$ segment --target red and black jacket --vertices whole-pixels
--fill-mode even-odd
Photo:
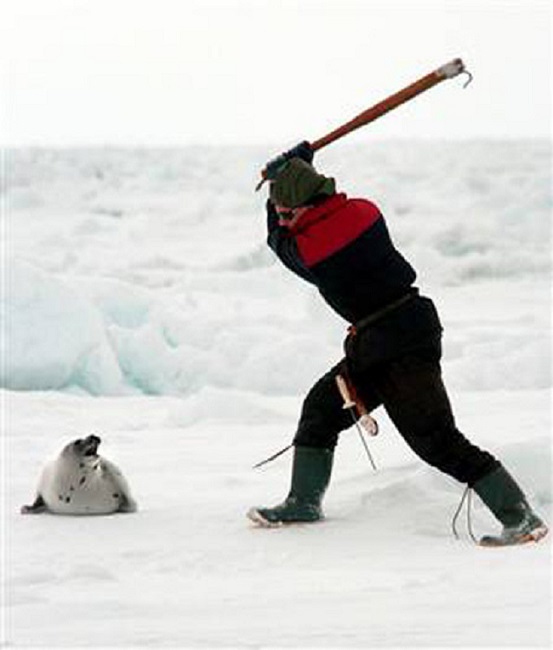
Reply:
[[[389,305],[409,292],[416,278],[416,272],[393,245],[384,219],[376,205],[364,199],[349,199],[344,193],[332,195],[308,210],[291,227],[279,225],[279,218],[271,202],[267,202],[268,222],[268,244],[287,267],[304,279],[316,285],[324,299],[340,315],[350,323],[355,323]]]

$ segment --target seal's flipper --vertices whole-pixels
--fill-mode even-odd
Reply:
[[[43,498],[39,494],[32,505],[25,505],[21,507],[21,514],[37,514],[45,512],[47,508],[46,504]]]
[[[132,513],[137,511],[137,505],[133,498],[127,493],[123,493],[120,497],[120,501],[119,512],[128,513]]]

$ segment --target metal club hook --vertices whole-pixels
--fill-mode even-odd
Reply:
[[[467,87],[473,80],[473,76],[467,69],[463,69],[461,73],[461,74],[465,74],[469,77],[468,78],[463,85],[463,89]]]

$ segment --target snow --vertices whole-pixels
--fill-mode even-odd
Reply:
[[[463,487],[417,460],[380,409],[375,413],[381,432],[368,442],[379,469],[373,473],[354,428],[342,435],[325,504],[326,520],[319,524],[272,530],[253,529],[244,516],[250,505],[271,505],[284,497],[289,483],[290,453],[255,472],[252,465],[290,443],[305,390],[340,354],[345,325],[322,303],[316,292],[281,268],[264,244],[263,192],[253,193],[260,164],[279,148],[241,147],[180,149],[9,150],[4,153],[2,275],[2,569],[2,642],[18,647],[535,647],[551,645],[551,540],[515,549],[475,548],[460,519],[461,541],[449,529]],[[417,266],[421,290],[435,299],[445,326],[444,372],[460,427],[476,443],[494,452],[514,474],[539,512],[551,522],[551,224],[550,143],[542,141],[468,141],[464,143],[380,142],[369,148],[337,145],[318,155],[321,170],[336,177],[350,195],[368,196],[381,205],[399,249]],[[102,436],[101,453],[121,467],[139,504],[138,513],[105,517],[20,516],[20,506],[31,501],[42,466],[70,440],[92,432]],[[479,535],[499,528],[475,498],[472,524]]]

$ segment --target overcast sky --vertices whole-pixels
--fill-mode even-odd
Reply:
[[[4,145],[159,145],[252,143],[290,145],[301,139],[313,140],[452,58],[461,56],[474,75],[474,83],[463,91],[461,78],[446,82],[348,138],[352,139],[404,137],[551,137],[551,2],[547,0],[164,0],[6,0],[0,8],[1,136]]]

